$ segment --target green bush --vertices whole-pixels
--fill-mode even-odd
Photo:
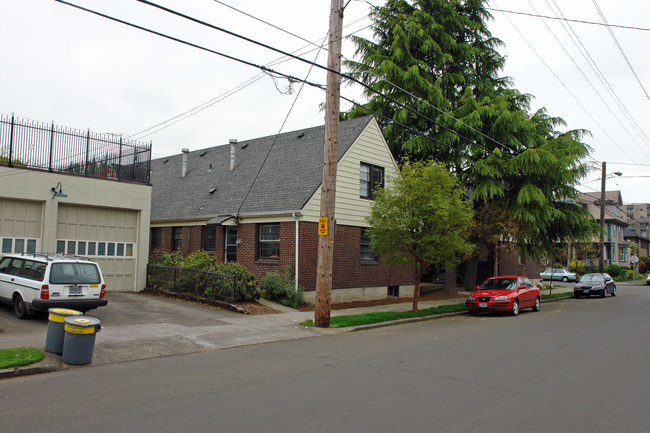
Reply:
[[[585,273],[585,266],[583,262],[579,260],[572,260],[570,263],[569,270],[578,274],[579,275],[581,275]]]
[[[609,265],[606,269],[605,272],[612,276],[614,278],[620,276],[621,272],[621,267],[615,264],[611,264],[613,265]]]
[[[172,267],[181,267],[184,260],[182,254],[178,251],[174,252],[170,252],[157,248],[152,251],[150,255],[149,262],[154,265]]]
[[[645,273],[646,271],[647,262],[640,260],[638,264],[638,271],[641,273]]]
[[[214,256],[203,250],[197,250],[187,255],[183,260],[183,267],[188,269],[201,270],[209,270],[216,265],[216,261]]]
[[[292,308],[296,308],[304,305],[304,288],[300,285],[296,291],[295,286],[295,281],[292,267],[289,266],[284,269],[284,277],[280,276],[277,272],[270,272],[265,275],[260,284],[263,295],[265,299],[276,301],[284,305]]]
[[[209,271],[230,275],[234,275],[236,278],[236,301],[250,301],[260,299],[260,291],[258,290],[256,278],[248,269],[238,263],[230,262],[226,262],[224,263],[218,263]]]

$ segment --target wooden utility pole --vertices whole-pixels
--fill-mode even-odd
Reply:
[[[600,238],[600,254],[598,270],[599,274],[603,272],[604,264],[604,255],[605,251],[604,246],[605,214],[606,196],[606,162],[602,161],[601,188],[600,213],[600,225],[601,229]]]
[[[335,208],[336,180],[338,157],[339,124],[340,104],[340,81],[342,34],[343,0],[331,0],[331,5],[329,25],[329,48],[327,81],[325,131],[321,194],[321,204],[319,224],[316,300],[314,323],[316,327],[329,327],[330,320],[333,258],[335,231]]]

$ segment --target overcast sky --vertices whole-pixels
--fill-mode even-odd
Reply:
[[[227,143],[232,138],[243,140],[323,124],[323,114],[319,108],[325,97],[322,90],[261,73],[258,69],[75,9],[52,0],[0,1],[0,39],[2,43],[0,112],[98,133],[112,133],[153,143],[153,158],[173,154],[186,147],[194,150]],[[490,0],[490,8],[599,23],[605,19],[611,27],[491,11],[495,18],[489,25],[492,34],[504,42],[501,52],[508,57],[504,74],[513,78],[516,89],[535,96],[532,110],[545,106],[550,115],[566,119],[568,129],[588,129],[592,135],[584,140],[594,149],[590,160],[597,168],[580,188],[586,192],[600,191],[600,162],[607,161],[607,173],[621,172],[624,176],[607,179],[607,190],[621,189],[625,203],[650,202],[650,86],[650,61],[647,54],[650,43],[650,2],[646,0]],[[158,3],[245,36],[325,65],[326,53],[305,41],[321,44],[328,31],[329,0],[162,0]],[[171,15],[133,0],[72,0],[78,5],[259,65],[324,85],[326,73],[295,60],[285,60],[280,54]],[[368,3],[352,0],[344,13],[344,34],[356,33],[368,37]],[[342,95],[360,101],[360,90],[344,86]],[[354,46],[345,42],[344,57],[353,58]],[[268,22],[294,35],[290,35],[254,18]],[[638,27],[645,29],[628,29],[614,26]],[[342,101],[342,110],[351,106]]]

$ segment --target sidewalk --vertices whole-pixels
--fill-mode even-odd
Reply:
[[[301,326],[301,322],[314,318],[314,312],[302,312],[262,299],[258,301],[275,309],[279,314],[248,315],[211,309],[200,305],[188,305],[172,299],[133,294],[113,294],[109,305],[116,311],[102,310],[92,310],[89,315],[102,319],[102,329],[96,336],[91,366],[150,359],[158,357],[180,355],[273,342],[332,335],[372,328],[416,321],[429,320],[448,316],[430,316],[425,318],[407,319],[354,328],[340,328],[332,329]],[[25,332],[10,332],[3,334],[0,348],[24,347],[44,348],[46,334],[47,320],[31,324],[35,329]],[[83,368],[88,366],[68,366],[61,361],[61,356],[48,353],[45,360],[30,366],[0,371],[0,378],[36,374],[70,368]],[[401,312],[411,310],[412,302],[331,311],[331,316],[350,315],[381,311]],[[464,302],[467,292],[460,292],[458,298],[432,301],[418,301],[419,309]],[[554,289],[553,292],[572,291],[572,287],[567,289]],[[134,311],[123,311],[130,307]],[[450,313],[454,315],[465,313]]]

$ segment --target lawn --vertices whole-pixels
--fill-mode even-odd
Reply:
[[[455,313],[467,311],[465,303],[459,303],[457,304],[443,305],[420,310],[417,312],[410,311],[396,312],[372,312],[363,314],[351,315],[334,316],[330,318],[330,328],[336,328],[360,326],[408,318],[423,317],[448,313]],[[542,295],[543,300],[571,297],[573,296],[573,292],[566,292],[562,293],[557,293],[549,295]],[[307,320],[299,324],[306,326],[314,326],[313,320]]]
[[[34,348],[15,348],[11,349],[0,349],[0,369],[10,368],[28,365],[34,363],[41,361],[45,356],[43,352]]]

